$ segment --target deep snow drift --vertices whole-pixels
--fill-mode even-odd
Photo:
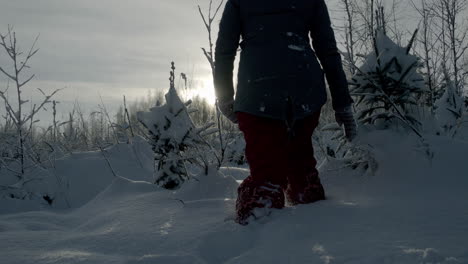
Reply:
[[[430,159],[412,136],[386,131],[369,132],[362,143],[371,145],[379,165],[375,176],[365,176],[360,172],[344,167],[342,162],[334,160],[321,164],[320,172],[329,200],[309,205],[288,207],[245,227],[235,224],[232,220],[237,183],[248,175],[246,168],[223,168],[219,174],[213,170],[209,176],[200,176],[186,184],[177,192],[162,190],[147,182],[151,180],[151,160],[149,150],[139,146],[136,152],[124,145],[115,147],[107,153],[114,168],[121,177],[115,178],[99,153],[82,153],[57,162],[57,166],[70,180],[70,202],[75,209],[53,209],[18,213],[18,210],[27,208],[2,199],[0,209],[0,263],[100,263],[135,263],[208,264],[294,263],[468,263],[468,142],[452,140],[441,137],[428,137],[428,142],[434,157]],[[135,158],[135,153],[139,154],[139,163]]]

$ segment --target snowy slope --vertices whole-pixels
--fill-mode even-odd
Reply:
[[[232,218],[237,180],[248,175],[248,170],[240,168],[223,169],[221,176],[215,172],[190,182],[177,192],[161,190],[146,182],[129,180],[124,178],[112,178],[109,185],[90,201],[78,209],[62,211],[40,211],[0,215],[0,263],[169,263],[173,264],[224,263],[236,264],[267,263],[468,263],[468,143],[437,137],[427,139],[435,156],[431,161],[417,145],[414,137],[383,131],[376,131],[365,136],[367,144],[372,144],[380,167],[375,176],[366,176],[347,168],[337,161],[326,163],[320,169],[329,199],[315,204],[290,207],[275,212],[269,217],[244,227],[233,223]],[[120,159],[127,164],[116,169],[122,177],[137,179],[138,175],[132,174],[130,159],[125,157],[125,152],[118,152],[120,156],[113,157],[114,162]]]

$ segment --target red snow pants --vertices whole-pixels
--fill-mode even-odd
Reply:
[[[238,188],[238,196],[236,204],[237,222],[241,224],[246,224],[250,216],[256,217],[253,209],[260,208],[283,208],[285,203],[285,196],[291,205],[311,203],[325,198],[325,193],[319,178],[311,139],[313,132],[319,123],[320,111],[308,117],[296,121],[290,132],[285,121],[278,120],[261,117],[242,112],[237,113],[239,128],[243,132],[246,143],[246,158],[250,167],[250,174]]]

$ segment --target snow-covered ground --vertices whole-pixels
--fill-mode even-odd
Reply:
[[[45,263],[84,263],[89,264],[116,263],[181,264],[325,263],[468,263],[468,142],[436,137],[428,137],[429,148],[434,155],[431,160],[414,137],[387,131],[374,131],[365,136],[365,143],[371,145],[379,165],[375,176],[367,176],[344,166],[340,161],[331,161],[320,165],[321,176],[327,192],[328,200],[314,204],[289,207],[274,212],[269,216],[247,226],[236,225],[232,220],[237,182],[248,175],[246,168],[223,168],[220,173],[212,171],[209,176],[201,176],[187,183],[177,192],[162,190],[149,183],[152,168],[149,150],[139,143],[133,148],[124,145],[115,147],[107,152],[110,162],[120,177],[114,178],[101,153],[82,153],[57,161],[57,172],[67,177],[70,183],[68,199],[73,209],[46,209],[23,212],[17,211],[31,207],[2,199],[0,206],[0,263],[10,264]]]

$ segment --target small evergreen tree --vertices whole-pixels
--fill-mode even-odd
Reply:
[[[413,126],[421,124],[412,114],[410,106],[417,106],[420,95],[426,91],[423,76],[419,74],[417,70],[420,66],[419,58],[409,53],[413,42],[413,39],[407,47],[402,47],[393,42],[383,31],[378,31],[374,40],[374,51],[367,55],[363,64],[358,70],[351,83],[352,89],[352,94],[357,97],[357,101],[356,105],[360,110],[357,117],[359,121],[365,124],[374,124],[378,121],[383,121],[387,127],[392,120],[398,119]]]
[[[445,133],[449,133],[457,126],[458,122],[462,119],[465,109],[463,99],[457,92],[456,86],[454,82],[446,77],[445,84],[445,92],[441,98],[436,102],[436,115],[437,121]]]
[[[137,119],[146,127],[150,135],[151,144],[155,155],[155,184],[167,189],[177,189],[186,181],[190,178],[189,173],[186,168],[186,163],[193,163],[197,165],[201,165],[207,172],[209,163],[205,157],[209,146],[203,138],[206,133],[210,133],[210,128],[213,124],[205,124],[205,126],[200,128],[196,127],[192,121],[187,108],[190,102],[184,104],[178,95],[174,85],[174,63],[172,63],[172,68],[170,80],[170,88],[168,92],[165,96],[166,102],[164,105],[156,106],[152,108],[147,112],[137,112]]]

